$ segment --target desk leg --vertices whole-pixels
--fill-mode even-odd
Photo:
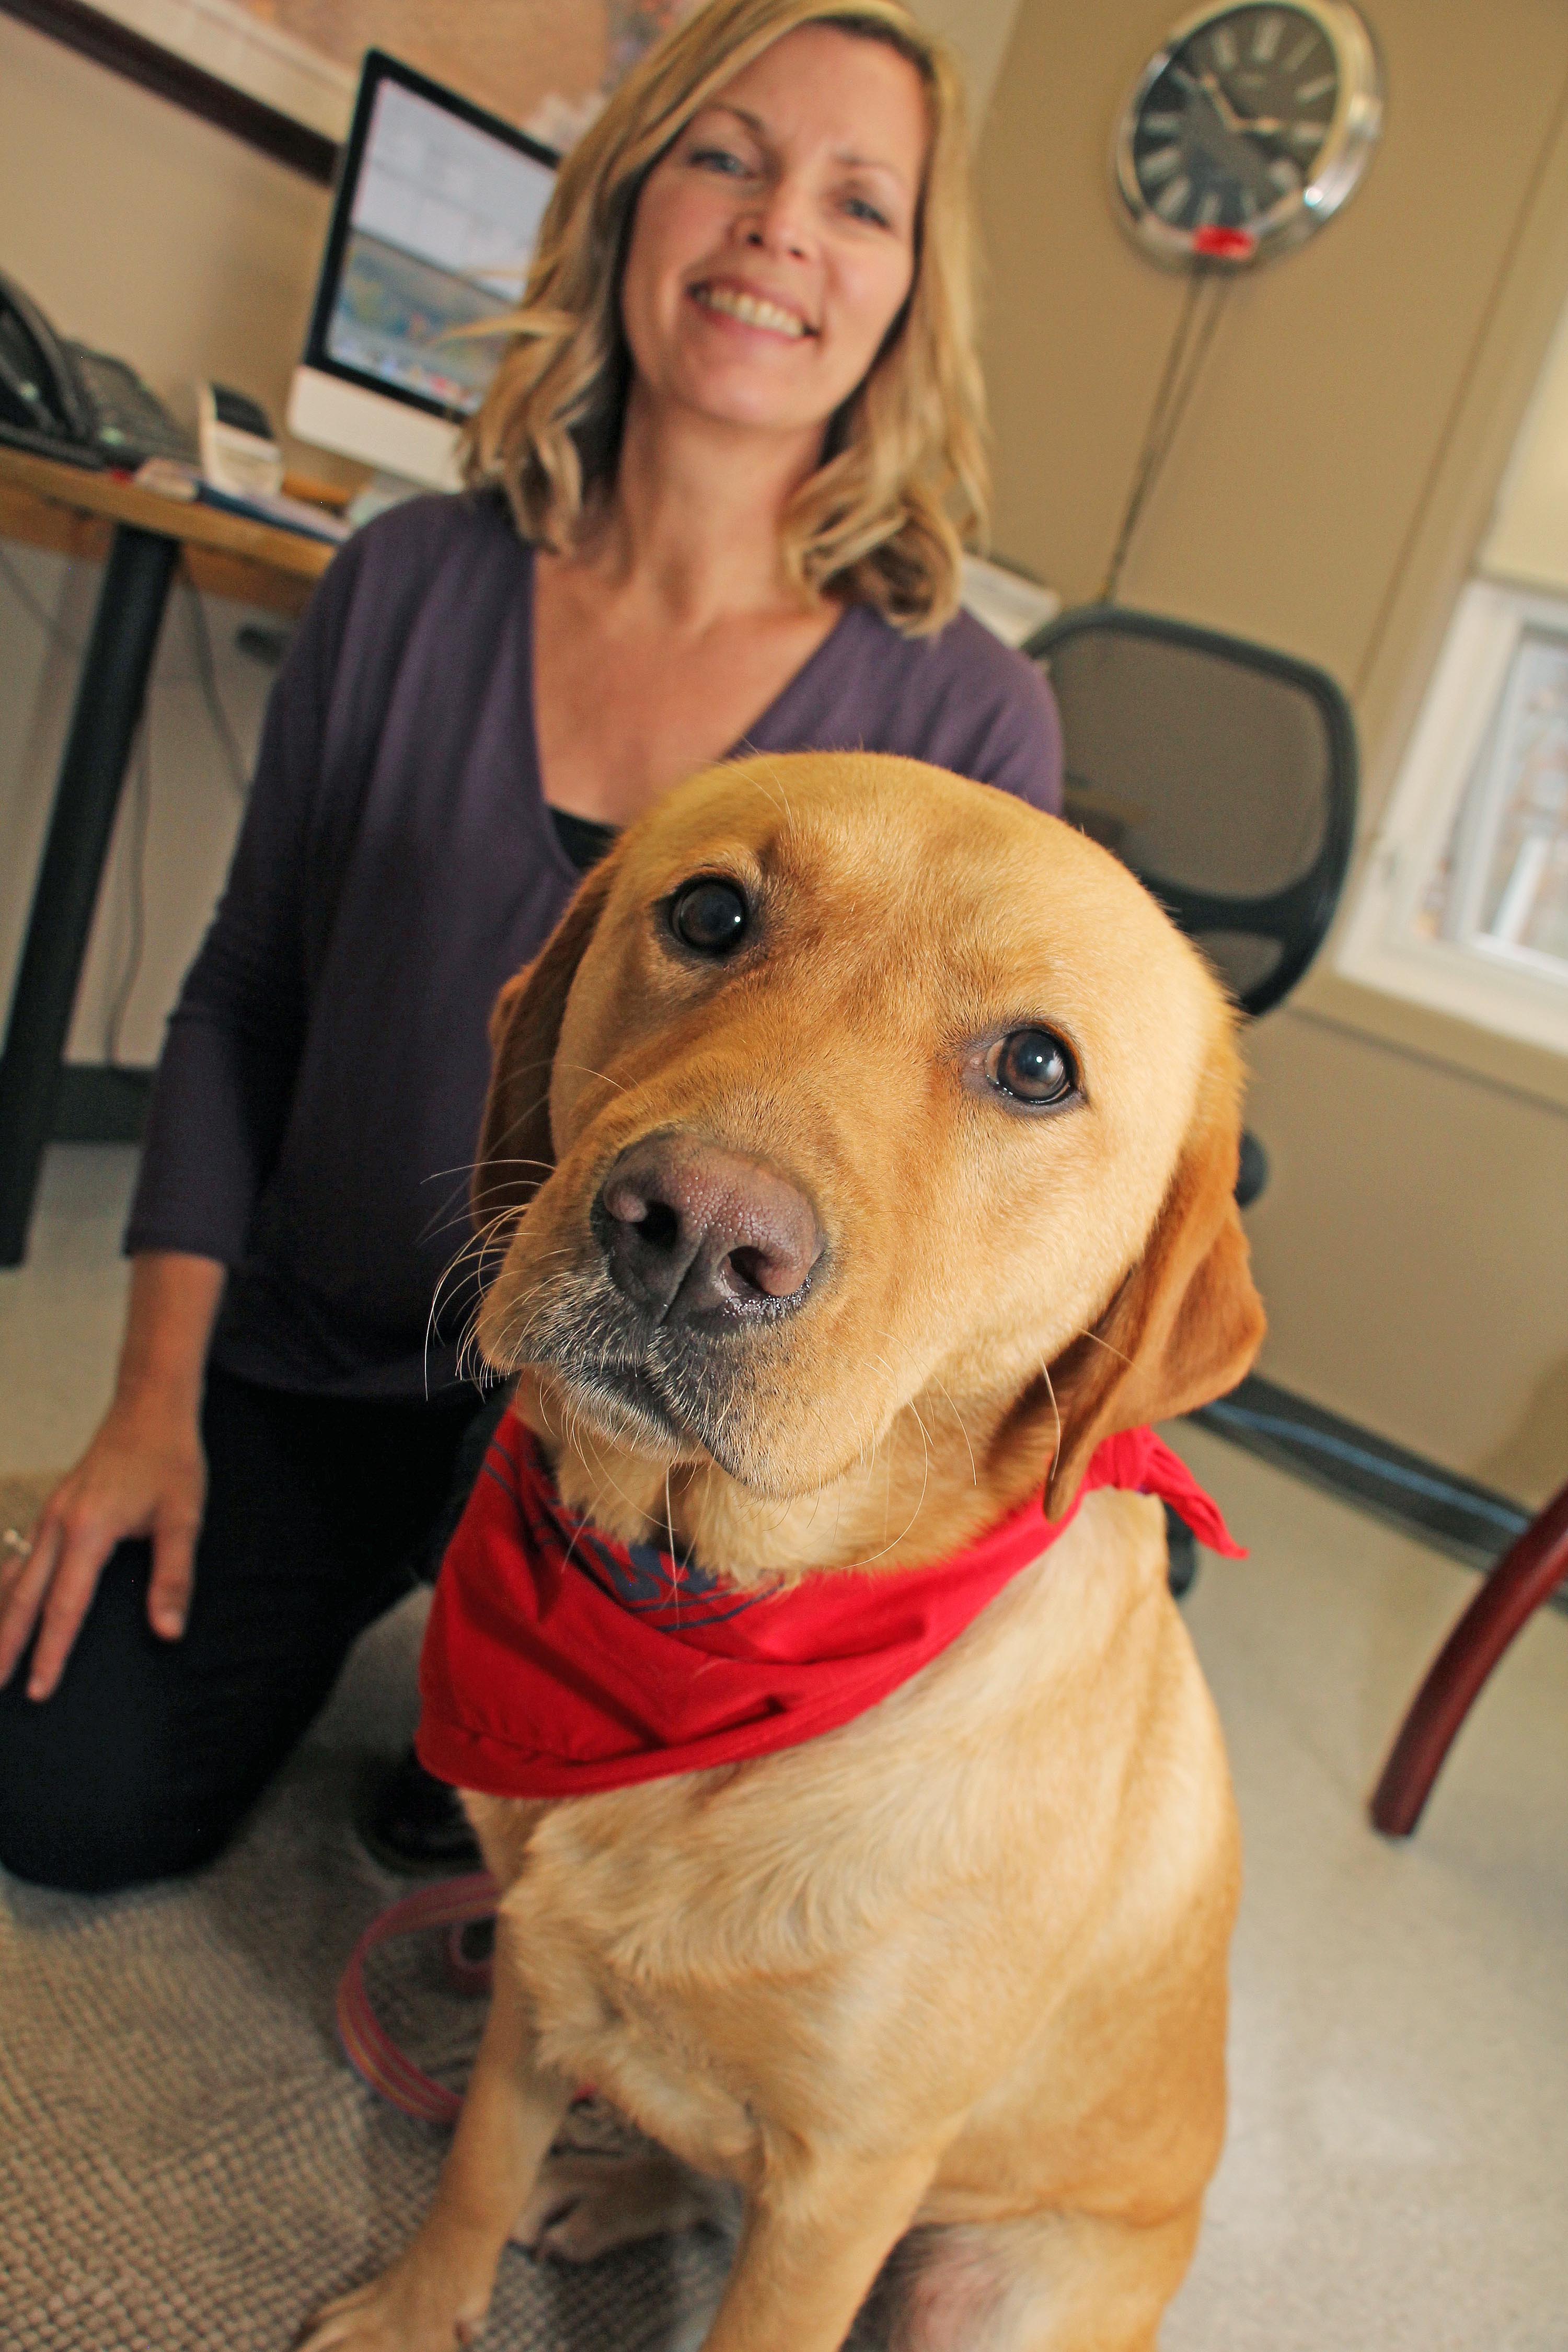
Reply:
[[[124,778],[167,596],[180,552],[179,541],[121,524],[115,531],[83,666],[18,969],[0,1072],[0,1265],[18,1265],[25,1254],[39,1169],[55,1109],[58,1074]]]

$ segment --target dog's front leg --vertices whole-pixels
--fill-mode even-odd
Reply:
[[[533,2032],[516,1969],[509,1962],[505,1916],[498,1923],[494,1989],[482,2042],[431,2211],[409,2248],[381,2278],[326,2308],[302,2342],[301,2352],[455,2352],[474,2342],[488,2309],[500,2257],[573,2095],[573,2085],[536,2064]]]
[[[929,2149],[894,2159],[871,2160],[837,2152],[804,2149],[797,2145],[781,2160],[769,2159],[762,2182],[749,2194],[739,2249],[726,2292],[703,2352],[837,2352],[888,2253],[908,2229],[937,2168],[938,2151]]]

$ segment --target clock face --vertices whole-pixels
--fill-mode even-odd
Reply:
[[[1258,4],[1207,9],[1178,26],[1142,76],[1119,127],[1114,164],[1118,189],[1132,232],[1157,258],[1180,266],[1197,258],[1245,263],[1306,237],[1344,201],[1366,167],[1382,121],[1381,75],[1370,35],[1355,10],[1338,0],[1258,0]]]

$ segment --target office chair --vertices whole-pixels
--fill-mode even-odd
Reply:
[[[1024,648],[1048,677],[1060,711],[1065,751],[1065,816],[1125,862],[1215,967],[1246,1015],[1256,1018],[1279,1003],[1307,969],[1331,926],[1353,845],[1358,763],[1353,719],[1341,688],[1321,669],[1239,638],[1103,603],[1071,610],[1046,626]],[[1237,1202],[1247,1207],[1265,1188],[1268,1162],[1257,1138],[1243,1134]],[[1196,1570],[1189,1537],[1180,1522],[1171,1527],[1172,1588],[1180,1597]]]
[[[1216,967],[1247,1015],[1256,1018],[1279,1003],[1306,971],[1331,925],[1353,844],[1358,761],[1353,720],[1342,691],[1322,669],[1246,641],[1163,617],[1101,604],[1077,608],[1047,625],[1024,648],[1049,677],[1061,715],[1066,757],[1066,816],[1127,863]]]

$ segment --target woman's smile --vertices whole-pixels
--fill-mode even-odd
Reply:
[[[701,279],[689,289],[691,298],[706,312],[735,322],[745,329],[794,341],[816,335],[816,331],[799,310],[731,278]]]

